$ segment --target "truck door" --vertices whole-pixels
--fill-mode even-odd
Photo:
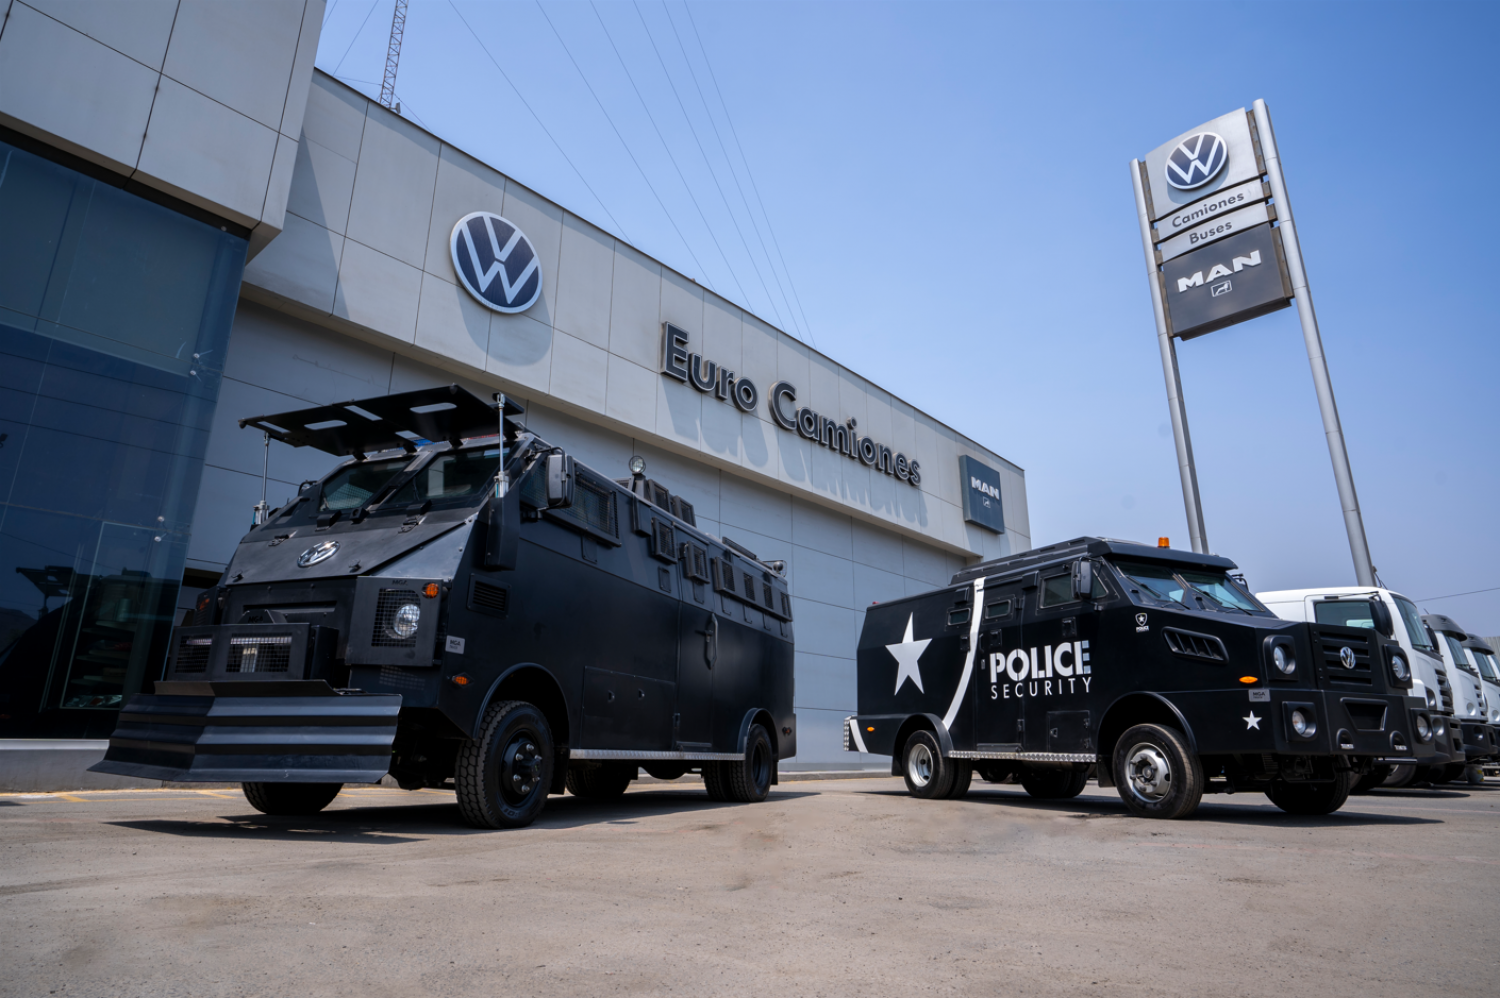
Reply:
[[[674,749],[706,748],[712,740],[714,670],[717,666],[724,622],[714,606],[696,602],[689,598],[682,604],[677,683],[677,711]]]
[[[1093,582],[1094,598],[1075,599],[1071,564],[1050,571],[1040,579],[1034,607],[1026,618],[1027,653],[1031,660],[1026,686],[1026,751],[1050,753],[1093,753],[1092,730],[1098,719],[1090,709],[1093,680],[1090,662],[1090,646],[1097,642],[1100,615],[1094,599],[1106,593],[1098,581]]]
[[[975,609],[981,615],[974,687],[976,691],[974,725],[976,748],[981,751],[1018,751],[1023,740],[1024,710],[1023,684],[1028,672],[1022,623],[1025,593],[1017,582],[985,588],[982,606]]]

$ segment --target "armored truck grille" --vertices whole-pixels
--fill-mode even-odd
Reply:
[[[416,633],[407,638],[394,637],[387,629],[392,622],[397,609],[404,604],[415,604],[419,603],[417,591],[401,589],[381,589],[378,595],[371,640],[372,647],[401,648],[411,648],[416,646]]]
[[[1317,638],[1325,674],[1332,681],[1369,685],[1372,681],[1369,644],[1366,639],[1351,636],[1319,634]]]
[[[1227,651],[1221,639],[1215,636],[1182,630],[1177,628],[1168,627],[1163,629],[1163,634],[1171,651],[1182,656],[1206,661],[1223,662],[1228,660]]]
[[[497,615],[505,615],[508,610],[508,589],[475,579],[473,583],[471,602],[474,608],[490,612]]]
[[[198,637],[183,637],[178,647],[174,671],[178,673],[202,673],[206,671],[209,663],[212,647],[212,638]]]
[[[292,641],[290,636],[277,636],[249,637],[231,637],[226,671],[230,673],[284,673],[289,670]]]

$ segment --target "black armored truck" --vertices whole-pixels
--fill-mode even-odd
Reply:
[[[664,780],[699,771],[710,796],[723,801],[762,801],[777,778],[777,762],[795,754],[792,614],[783,565],[698,530],[693,505],[643,474],[644,461],[631,459],[631,477],[614,480],[586,466],[521,425],[522,408],[498,395],[494,405],[454,385],[241,420],[286,444],[311,447],[348,459],[276,510],[261,505],[218,585],[203,592],[173,637],[164,679],[125,705],[99,771],[154,779],[240,782],[251,805],[270,814],[308,814],[327,806],[345,783],[374,783],[389,773],[403,788],[451,787],[465,819],[479,827],[519,827],[534,821],[551,792],[603,798],[622,794],[641,769]]]
[[[1281,621],[1250,594],[1227,558],[1087,536],[965,568],[943,589],[868,607],[857,654],[859,714],[846,719],[846,749],[893,756],[892,775],[903,775],[911,795],[924,798],[962,797],[976,774],[995,783],[1015,779],[1035,798],[1066,799],[1078,795],[1091,777],[1117,790],[1129,810],[1143,817],[1178,818],[1193,812],[1204,793],[1264,792],[1280,809],[1297,814],[1327,814],[1343,806],[1355,781],[1376,766],[1409,761],[1433,736],[1433,722],[1422,699],[1409,696],[1412,674],[1383,604],[1371,603],[1375,628]]]

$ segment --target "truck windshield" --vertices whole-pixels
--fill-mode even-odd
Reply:
[[[1181,603],[1186,590],[1185,586],[1170,569],[1160,566],[1128,562],[1114,562],[1115,566],[1131,581],[1159,599]]]
[[[1434,655],[1438,654],[1436,646],[1430,641],[1417,609],[1411,601],[1401,596],[1393,597],[1412,646],[1417,649]]]
[[[330,477],[324,484],[319,506],[320,511],[335,511],[355,509],[363,505],[397,474],[412,462],[410,456],[393,459],[355,463],[342,468]]]
[[[398,508],[427,501],[472,500],[482,497],[494,482],[499,458],[498,447],[481,450],[477,449],[437,455],[419,471],[386,505]]]
[[[1182,571],[1180,576],[1196,590],[1222,605],[1250,612],[1261,608],[1229,578],[1227,574],[1198,571]]]
[[[1129,580],[1156,598],[1186,605],[1185,597],[1190,593],[1203,598],[1208,608],[1234,610],[1252,613],[1263,609],[1224,573],[1201,569],[1177,571],[1165,566],[1123,561],[1113,563]]]
[[[1470,653],[1475,660],[1484,679],[1496,683],[1500,683],[1500,673],[1497,673],[1493,655],[1484,651],[1470,648]]]
[[[1444,632],[1442,636],[1449,649],[1455,665],[1464,671],[1477,675],[1477,670],[1470,662],[1459,640],[1450,634]]]

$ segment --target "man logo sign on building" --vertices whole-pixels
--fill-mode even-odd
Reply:
[[[451,231],[450,244],[453,263],[460,280],[469,293],[488,308],[501,313],[520,313],[531,307],[541,294],[542,274],[534,248],[525,235],[512,223],[497,214],[482,211],[463,216]]]
[[[1004,533],[1004,522],[1000,491],[1000,477],[998,472],[972,457],[960,456],[960,472],[963,485],[963,510],[965,520],[998,533]]]

